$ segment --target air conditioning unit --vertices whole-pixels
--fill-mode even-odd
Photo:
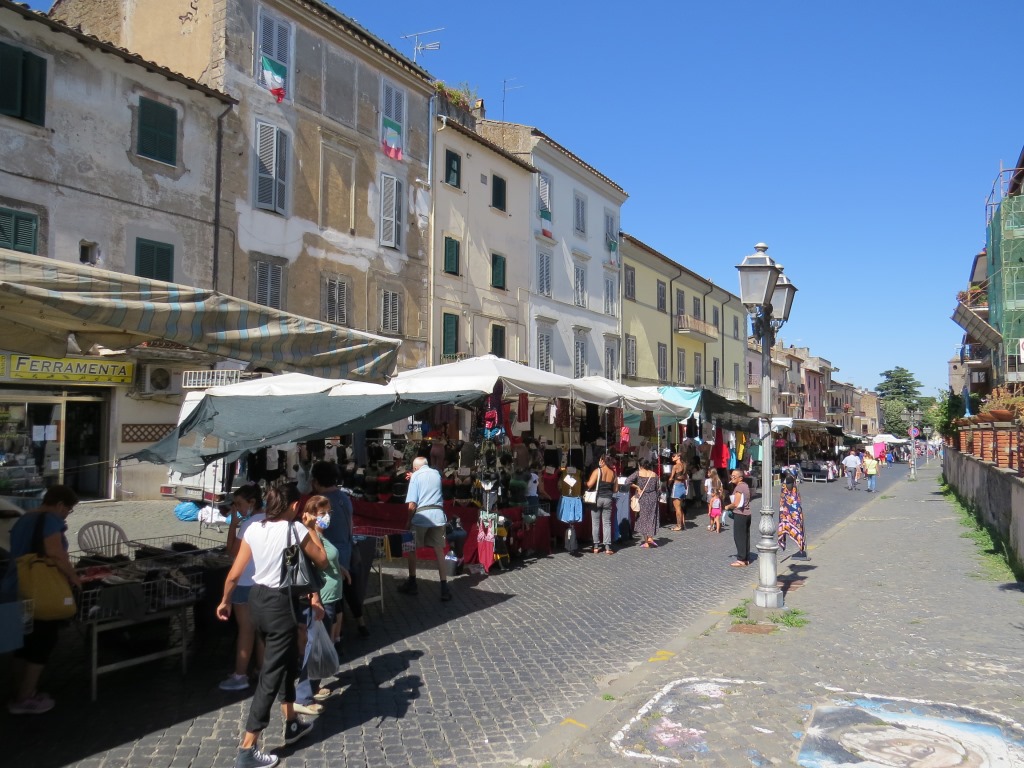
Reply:
[[[142,393],[149,395],[176,395],[182,393],[182,373],[164,365],[156,364],[148,364],[143,367],[142,376]]]

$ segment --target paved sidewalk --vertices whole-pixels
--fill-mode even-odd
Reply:
[[[950,766],[1024,766],[1024,676],[1024,604],[1019,583],[996,583],[980,576],[976,547],[937,488],[941,467],[935,462],[919,469],[917,483],[901,479],[811,544],[809,562],[787,561],[779,577],[788,584],[787,607],[801,610],[809,623],[799,628],[783,627],[771,634],[749,634],[726,613],[752,593],[747,589],[667,646],[650,649],[647,662],[609,684],[603,694],[576,710],[529,748],[519,765],[554,766],[694,765],[727,767],[780,765],[827,766],[879,765],[930,768]],[[750,567],[751,587],[758,576]]]

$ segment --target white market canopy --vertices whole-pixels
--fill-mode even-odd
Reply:
[[[886,443],[901,444],[909,441],[906,439],[900,438],[888,433],[881,433],[876,435],[872,439],[872,443]]]

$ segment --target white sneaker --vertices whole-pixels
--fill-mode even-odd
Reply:
[[[219,689],[226,691],[238,691],[247,689],[250,683],[248,677],[245,675],[232,674],[218,685]]]

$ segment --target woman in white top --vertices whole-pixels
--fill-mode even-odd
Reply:
[[[286,505],[280,493],[272,488],[267,491],[265,503],[265,519],[249,525],[242,538],[237,555],[226,579],[223,597],[216,610],[218,618],[225,621],[230,619],[232,594],[250,560],[254,562],[253,586],[249,595],[250,616],[259,636],[265,640],[264,662],[253,698],[235,764],[236,768],[270,768],[278,763],[278,756],[261,752],[256,746],[259,735],[269,724],[271,706],[275,698],[280,699],[285,723],[284,742],[292,744],[312,730],[312,723],[301,722],[294,713],[295,681],[298,671],[298,651],[295,598],[289,589],[281,587],[282,555],[288,545],[290,528],[292,541],[298,541],[303,552],[321,569],[327,566],[327,556],[319,541],[309,536],[303,524],[294,521],[294,510]],[[313,593],[311,603],[317,620],[321,620],[324,614],[318,595]]]

